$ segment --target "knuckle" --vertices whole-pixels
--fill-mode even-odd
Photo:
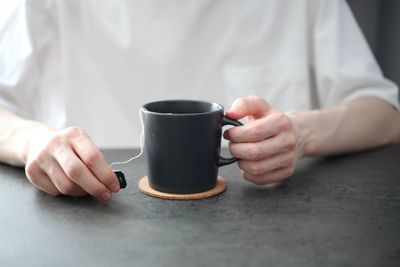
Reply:
[[[77,186],[73,183],[71,181],[65,180],[63,184],[60,186],[59,190],[61,194],[66,195],[74,195],[75,192],[77,188]]]
[[[234,101],[233,105],[238,106],[247,106],[249,103],[250,102],[248,98],[238,98]]]
[[[249,105],[251,102],[251,97],[243,97],[245,98],[241,98],[238,100],[242,103],[239,104],[245,105]]]
[[[82,167],[77,164],[72,163],[68,163],[64,170],[68,177],[73,178],[75,178],[81,176],[83,170]]]
[[[297,158],[296,156],[296,152],[297,151],[293,150],[289,153],[289,159],[290,157],[292,164],[293,162],[292,166],[294,164]]]
[[[297,142],[294,136],[292,136],[288,137],[285,141],[284,146],[285,149],[290,151],[295,149],[295,148],[297,144]]]
[[[294,163],[295,159],[293,154],[290,153],[289,155],[284,158],[283,162],[283,166],[287,167],[291,167]]]
[[[69,127],[64,130],[65,134],[70,137],[78,137],[84,135],[85,133],[82,129],[78,127],[72,126],[73,127]]]
[[[55,187],[46,187],[48,188],[44,188],[40,189],[51,195],[57,197],[57,196],[61,196],[63,194]]]
[[[252,137],[258,140],[264,139],[263,138],[264,125],[260,124],[254,124],[250,129],[250,133]]]
[[[58,146],[60,144],[64,142],[64,137],[63,139],[62,135],[56,134],[52,136],[48,141],[47,146],[50,147]]]
[[[263,170],[262,166],[259,165],[261,164],[255,163],[254,162],[249,164],[249,172],[253,175],[258,176],[262,174],[263,174]]]
[[[257,126],[253,125],[254,126],[249,127],[248,132],[249,137],[251,137],[253,139],[257,137],[258,133],[258,131]]]
[[[97,198],[99,198],[104,192],[108,192],[108,190],[107,189],[100,186],[98,186],[95,188],[90,191],[89,190],[89,194]]]
[[[32,162],[28,162],[25,167],[25,173],[26,173],[28,177],[33,176],[34,176],[37,171],[38,167],[36,161],[30,161]]]
[[[286,131],[290,130],[292,127],[292,123],[288,117],[283,113],[276,113],[276,120],[277,128],[282,129],[280,130]]]
[[[49,154],[47,150],[45,149],[44,149],[40,151],[34,156],[29,164],[29,165],[33,165],[29,167],[31,168],[34,168],[41,166],[44,166],[46,162],[47,162],[49,158]],[[33,170],[35,169],[31,169]]]
[[[253,178],[255,177],[251,174],[247,172],[243,171],[242,173],[242,177],[246,179],[248,181],[254,184],[260,185],[260,181],[261,182],[259,179]]]
[[[38,184],[39,182],[38,170],[36,166],[33,164],[29,164],[31,165],[26,165],[25,170],[26,175],[29,181],[34,185]]]
[[[40,156],[45,156],[42,154],[46,154],[47,156],[47,152],[52,153],[56,153],[61,150],[63,150],[67,142],[67,141],[63,136],[59,134],[56,134],[51,137],[48,140],[46,145],[39,155]]]
[[[283,178],[287,178],[291,176],[294,172],[294,168],[293,167],[289,167],[284,169],[282,174],[283,176]]]
[[[258,146],[254,145],[253,146],[252,144],[248,150],[248,158],[251,159],[257,159],[262,155],[262,151],[261,150]]]
[[[256,102],[266,102],[263,98],[257,95],[253,95],[249,96],[249,98],[250,99]]]
[[[99,152],[93,150],[86,152],[84,155],[84,159],[83,159],[86,166],[90,168],[90,169],[94,168],[96,163],[99,158],[100,157]]]
[[[269,117],[269,118],[275,122],[275,123],[279,122],[281,117],[282,113],[278,112],[274,112],[270,114]]]

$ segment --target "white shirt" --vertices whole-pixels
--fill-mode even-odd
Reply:
[[[235,99],[249,95],[260,95],[275,107],[283,111],[330,107],[363,96],[377,96],[398,108],[398,90],[392,82],[384,78],[346,3],[340,0],[313,1],[309,0],[198,1],[172,0],[161,1],[103,0],[28,0],[17,2],[0,25],[0,106],[11,109],[21,116],[47,123],[55,127],[78,126],[84,128],[99,147],[133,147],[139,144],[140,125],[138,111],[143,104],[152,101],[166,99],[196,99],[218,102],[228,108]]]

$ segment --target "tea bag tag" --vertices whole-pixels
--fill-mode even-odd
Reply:
[[[124,173],[123,172],[118,170],[114,170],[114,172],[119,182],[120,187],[121,189],[126,188],[127,184]]]
[[[143,119],[141,115],[141,109],[139,110],[139,114],[141,125],[140,144],[140,153],[137,155],[125,161],[121,162],[114,162],[110,164],[111,169],[114,165],[123,165],[135,160],[141,156],[142,156],[143,152],[144,142],[144,130]],[[113,170],[115,174],[118,179],[120,186],[121,189],[125,188],[127,185],[127,184],[124,173],[122,171],[113,169]]]

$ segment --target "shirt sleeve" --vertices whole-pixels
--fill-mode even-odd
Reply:
[[[317,97],[318,102],[321,107],[328,107],[347,102],[363,96],[372,96],[377,97],[389,103],[398,110],[399,108],[398,91],[397,85],[384,77],[347,3],[343,0],[320,0],[318,4],[315,17],[312,40],[313,48],[312,58],[314,73]]]

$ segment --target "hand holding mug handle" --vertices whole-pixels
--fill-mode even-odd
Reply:
[[[237,161],[238,161],[238,159],[234,157],[229,158],[225,158],[221,156],[219,156],[219,159],[217,165],[219,167],[226,165],[231,164]],[[222,126],[228,125],[237,126],[242,126],[244,125],[240,122],[236,120],[230,119],[228,117],[224,116],[222,118]]]

